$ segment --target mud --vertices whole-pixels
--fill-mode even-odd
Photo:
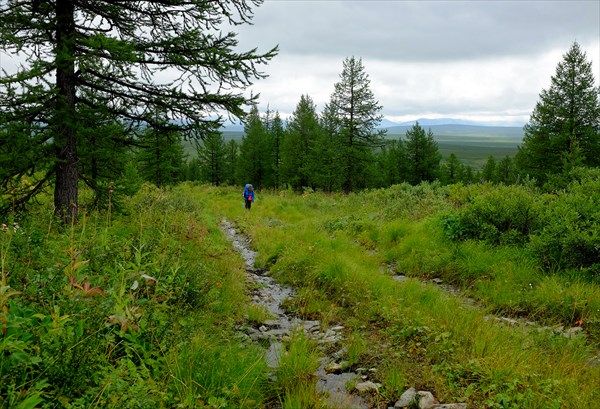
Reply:
[[[255,263],[257,254],[251,247],[249,239],[237,231],[233,224],[223,218],[221,225],[222,230],[245,261],[247,278],[253,291],[252,296],[252,302],[265,307],[273,317],[257,329],[251,329],[249,335],[256,342],[267,340],[269,346],[265,352],[265,359],[269,367],[277,369],[283,350],[283,340],[294,331],[301,330],[311,337],[319,344],[337,344],[343,337],[342,333],[343,327],[339,326],[322,331],[320,321],[304,320],[289,314],[283,309],[282,304],[286,299],[294,297],[294,292],[292,288],[280,285],[266,271],[256,268]],[[332,355],[322,357],[320,366],[315,374],[317,378],[316,389],[327,397],[329,406],[333,409],[368,409],[370,404],[362,398],[347,391],[346,385],[351,382],[360,380],[360,376],[355,372],[329,373],[324,369],[330,364],[336,361],[336,357]]]

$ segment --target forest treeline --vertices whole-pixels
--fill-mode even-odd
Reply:
[[[102,208],[119,197],[132,194],[146,181],[162,187],[185,181],[197,181],[218,186],[251,183],[258,189],[268,188],[349,193],[360,189],[388,187],[395,184],[439,181],[443,184],[489,182],[503,184],[533,183],[548,190],[563,189],[572,179],[573,171],[579,167],[597,167],[600,163],[600,104],[590,61],[575,42],[558,65],[549,90],[543,90],[524,131],[524,139],[515,157],[495,158],[492,151],[482,169],[475,169],[462,163],[454,153],[443,159],[431,128],[427,130],[417,122],[397,140],[387,138],[380,126],[382,109],[370,88],[370,80],[361,59],[353,57],[345,59],[340,77],[328,102],[320,113],[310,95],[302,95],[293,113],[285,121],[276,110],[260,113],[255,103],[244,119],[244,133],[241,141],[225,139],[219,127],[206,127],[203,132],[192,137],[158,113],[153,121],[144,121],[135,126],[105,113],[93,112],[83,116],[79,128],[77,174],[94,194],[84,205]],[[7,212],[27,203],[52,179],[57,162],[41,160],[52,148],[48,143],[32,145],[40,133],[47,137],[44,126],[24,136],[14,130],[23,125],[4,110],[0,136],[0,181],[4,189],[1,207]],[[191,154],[184,146],[194,146],[197,154]]]
[[[276,110],[261,114],[255,106],[248,115],[241,144],[231,140],[226,142],[219,132],[210,135],[198,149],[198,157],[189,162],[182,177],[188,180],[199,180],[217,185],[252,182],[259,188],[290,188],[300,191],[304,189],[347,192],[353,189],[385,187],[404,182],[414,185],[437,180],[444,184],[485,182],[516,184],[531,179],[550,190],[563,187],[569,178],[568,174],[577,166],[600,166],[600,107],[590,61],[575,42],[558,65],[550,89],[542,91],[528,123],[524,128],[525,136],[516,156],[496,158],[492,151],[482,169],[476,169],[461,162],[454,153],[443,159],[431,128],[426,130],[417,122],[399,140],[385,139],[385,131],[379,128],[381,108],[369,89],[369,80],[361,60],[351,58],[344,60],[344,69],[329,101],[320,114],[310,95],[302,95],[290,119],[283,121]]]

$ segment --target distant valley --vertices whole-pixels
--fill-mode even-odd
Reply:
[[[452,123],[439,123],[440,119],[419,119],[419,124],[426,130],[431,129],[438,144],[442,155],[446,159],[452,152],[466,165],[470,165],[477,169],[482,168],[490,155],[494,156],[497,161],[508,155],[513,157],[523,138],[523,128],[515,126],[489,126],[477,124],[468,124],[461,120],[449,119],[442,120]],[[384,119],[382,128],[387,130],[386,139],[393,139],[404,138],[406,131],[412,127],[414,122],[397,124]],[[242,125],[226,125],[222,130],[225,140],[235,140],[240,141],[244,134]]]

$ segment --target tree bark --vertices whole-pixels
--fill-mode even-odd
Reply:
[[[56,101],[57,107],[55,121],[55,136],[57,148],[56,159],[56,178],[54,198],[55,213],[67,224],[76,221],[78,216],[78,163],[75,112],[75,63],[74,46],[75,36],[74,5],[72,0],[57,0],[56,4],[57,24],[56,62],[57,66],[56,77],[57,97]]]

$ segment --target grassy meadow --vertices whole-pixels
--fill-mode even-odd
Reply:
[[[259,253],[259,263],[281,281],[297,288],[299,296],[290,302],[289,309],[305,318],[318,319],[330,324],[343,323],[347,328],[347,358],[352,367],[376,367],[383,387],[378,398],[381,407],[388,407],[406,387],[412,385],[435,392],[442,402],[465,401],[470,408],[583,408],[596,406],[600,391],[600,368],[589,365],[588,360],[597,354],[600,322],[600,292],[598,284],[583,278],[543,273],[537,260],[519,245],[494,246],[475,240],[455,242],[449,240],[441,227],[443,215],[455,208],[458,197],[466,193],[431,185],[412,187],[402,185],[383,190],[347,195],[307,194],[300,196],[286,192],[261,193],[252,211],[244,212],[235,189],[225,201],[223,189],[207,191],[209,206],[235,221],[251,237]],[[476,300],[476,307],[423,280],[435,277],[462,288],[464,295]],[[539,327],[525,324],[505,325],[489,317],[493,314],[536,321]],[[562,326],[569,327],[583,325],[587,335],[568,338],[552,330]],[[401,274],[412,278],[399,283],[391,276]]]
[[[59,225],[43,201],[26,214],[14,214],[4,221],[0,249],[2,276],[0,295],[0,408],[327,408],[314,388],[317,357],[330,353],[299,334],[287,341],[285,353],[274,379],[263,358],[263,346],[250,343],[237,332],[240,324],[269,320],[268,314],[252,305],[244,277],[244,263],[218,227],[224,216],[249,237],[259,254],[257,262],[279,281],[296,289],[297,297],[286,302],[286,310],[304,318],[321,320],[323,326],[345,326],[344,358],[350,369],[373,368],[381,390],[373,396],[374,408],[390,407],[409,386],[431,391],[443,402],[466,402],[470,408],[595,408],[600,400],[600,367],[589,363],[597,355],[600,338],[600,289],[593,266],[561,269],[536,253],[554,254],[552,226],[538,227],[531,220],[554,216],[550,209],[571,209],[578,190],[553,197],[537,194],[524,187],[405,185],[348,195],[315,193],[299,195],[289,191],[258,192],[252,211],[243,210],[241,188],[203,186],[186,183],[165,191],[146,185],[133,197],[116,202],[108,212],[83,212],[80,222],[72,226]],[[498,218],[526,211],[537,216],[521,222],[533,231],[542,231],[529,242],[518,224],[504,230],[487,215],[491,205]],[[485,214],[476,238],[467,221],[478,220]],[[597,178],[580,190],[600,194]],[[429,281],[435,277],[454,287],[453,293]],[[493,316],[514,318],[517,324],[497,321]],[[579,329],[568,337],[559,327]],[[408,278],[400,282],[393,277],[401,274]],[[586,207],[574,209],[584,216]],[[588,211],[596,211],[591,200]]]

